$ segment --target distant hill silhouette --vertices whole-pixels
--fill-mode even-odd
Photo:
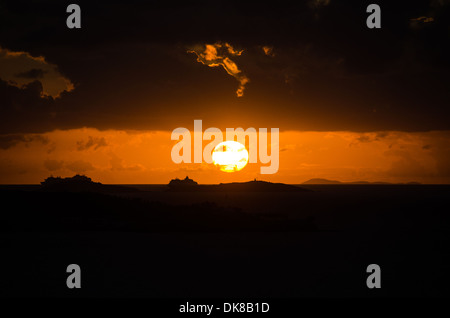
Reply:
[[[259,181],[255,180],[246,182],[221,183],[218,185],[198,185],[198,183],[187,177],[184,180],[176,179],[171,180],[169,184],[169,191],[190,192],[291,192],[312,191],[301,187],[280,183],[274,183],[263,181]]]
[[[330,180],[319,178],[314,178],[312,179],[311,179],[302,183],[303,184],[342,184],[342,182],[334,180]]]
[[[181,189],[190,188],[198,186],[198,183],[186,176],[186,178],[182,180],[177,178],[171,180],[168,185],[169,189],[174,190]]]
[[[107,193],[130,192],[136,192],[140,190],[133,188],[124,186],[112,185],[104,185],[99,182],[95,182],[90,178],[86,176],[77,174],[76,176],[64,178],[51,176],[44,180],[41,184],[41,189],[39,189],[43,191],[58,192],[92,192]]]
[[[307,185],[322,185],[343,184],[352,184],[356,185],[373,184],[378,184],[382,185],[383,184],[388,185],[394,183],[384,182],[375,182],[363,181],[343,182],[335,180],[330,180],[322,178],[313,178],[302,183],[302,184]],[[412,185],[417,184],[417,185],[421,183],[417,182],[408,182],[408,183],[405,184],[412,184]],[[404,184],[406,183],[395,183],[398,184]]]

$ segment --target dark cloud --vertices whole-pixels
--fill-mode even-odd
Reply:
[[[43,78],[46,71],[45,71],[41,69],[32,69],[30,70],[25,72],[19,73],[15,76],[22,78],[31,79],[41,79]]]
[[[43,56],[49,64],[56,65],[61,74],[76,84],[76,89],[69,93],[63,92],[58,99],[43,97],[42,82],[34,82],[25,87],[12,87],[5,78],[0,84],[0,133],[33,132],[82,127],[129,129],[172,129],[190,124],[195,118],[201,118],[209,126],[228,126],[279,127],[283,130],[350,130],[354,131],[450,129],[448,118],[450,97],[448,24],[449,16],[449,1],[378,1],[382,11],[382,29],[372,31],[366,27],[366,7],[372,1],[278,1],[264,4],[254,1],[203,1],[176,3],[131,1],[125,3],[100,1],[79,1],[83,15],[82,30],[70,30],[65,27],[67,1],[3,1],[0,13],[0,46],[16,52],[27,52],[32,56]],[[236,84],[218,68],[210,69],[192,61],[193,55],[186,52],[186,47],[226,42],[245,51],[236,63],[251,81],[245,87],[245,96],[238,98],[229,92],[236,90]],[[410,20],[418,17],[432,17],[434,21],[418,28],[411,28]],[[261,51],[262,47],[272,48],[276,55],[270,58]]]
[[[53,119],[52,115],[56,110],[55,100],[52,97],[42,96],[43,89],[42,84],[38,81],[34,81],[21,87],[12,86],[0,79],[0,109],[1,113],[0,120],[0,134],[15,133],[40,132],[58,127],[56,123],[52,125]]]
[[[23,144],[28,145],[33,142],[38,142],[44,145],[48,144],[49,142],[48,138],[42,135],[36,134],[25,135],[15,134],[9,134],[5,135],[0,135],[0,149],[4,149],[5,150],[13,147],[20,143],[25,143]]]
[[[369,143],[377,141],[381,141],[386,138],[390,136],[389,132],[383,131],[379,131],[381,132],[367,133],[361,134],[349,143],[349,147],[357,146],[361,143]]]
[[[370,142],[374,140],[374,139],[369,136],[365,135],[363,135],[359,137],[358,136],[357,141],[364,143],[365,142]]]
[[[77,141],[77,149],[78,151],[82,151],[87,150],[92,148],[95,150],[96,150],[101,147],[107,146],[107,143],[104,137],[95,137],[89,136],[87,141]]]
[[[57,66],[47,62],[43,56],[31,56],[28,52],[18,51],[19,52],[13,51],[0,47],[0,78],[7,81],[11,85],[21,87],[28,84],[34,80],[39,79],[43,87],[42,94],[44,96],[51,96],[55,98],[59,97],[63,91],[71,92],[74,88],[73,83],[59,72]]]

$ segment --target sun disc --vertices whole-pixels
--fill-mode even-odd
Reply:
[[[234,172],[242,170],[247,164],[249,155],[247,150],[244,145],[238,142],[234,141],[226,141],[219,144],[213,149],[212,158],[214,165],[218,167],[221,171],[228,172]]]

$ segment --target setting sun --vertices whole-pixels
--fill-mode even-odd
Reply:
[[[212,154],[212,158],[214,165],[218,167],[221,171],[228,172],[235,172],[240,170],[244,168],[247,164],[249,155],[247,150],[244,145],[238,142],[234,141],[226,141],[217,145],[214,149]]]

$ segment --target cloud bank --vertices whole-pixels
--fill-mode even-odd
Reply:
[[[68,130],[57,130],[50,133],[0,136],[0,184],[17,184],[38,183],[50,175],[59,176],[72,176],[76,173],[85,173],[94,179],[104,183],[136,184],[140,183],[147,184],[151,183],[166,184],[174,177],[183,178],[188,175],[201,183],[211,183],[245,181],[260,177],[260,164],[250,164],[237,174],[225,174],[209,164],[174,164],[170,157],[171,149],[176,142],[170,139],[171,132],[157,131],[142,131],[100,130],[89,128]],[[425,183],[450,183],[450,131],[413,132],[383,131],[358,133],[345,131],[306,132],[292,131],[280,132],[280,168],[277,174],[263,176],[266,181],[297,184],[312,178],[323,178],[348,182],[359,181],[404,183],[414,181]]]

